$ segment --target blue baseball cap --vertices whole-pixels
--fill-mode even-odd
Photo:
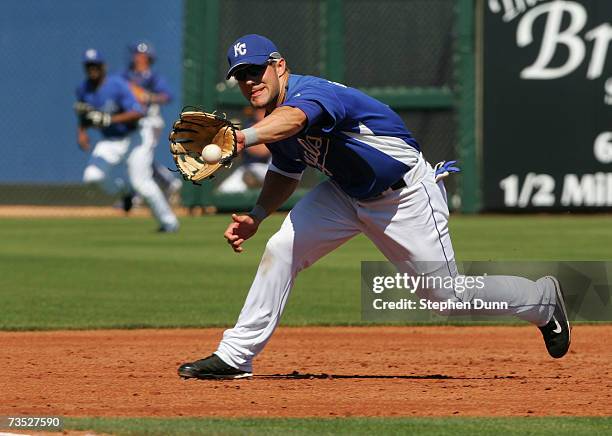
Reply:
[[[229,68],[226,79],[230,78],[240,66],[247,65],[262,65],[270,60],[282,58],[274,42],[263,36],[255,34],[248,34],[236,40],[229,48],[227,54]]]
[[[134,43],[129,46],[129,50],[131,54],[139,53],[143,53],[148,55],[151,60],[154,60],[156,55],[155,50],[152,44],[145,40],[141,40]]]
[[[85,50],[83,54],[83,63],[88,64],[101,64],[105,63],[105,61],[104,57],[101,52],[96,49],[92,48],[88,48],[90,49]]]

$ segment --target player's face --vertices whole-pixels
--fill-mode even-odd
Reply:
[[[85,66],[85,71],[88,79],[95,82],[101,80],[104,75],[104,65],[97,63],[86,63]]]
[[[236,72],[234,76],[237,80],[242,93],[254,108],[264,108],[274,103],[279,95],[280,87],[280,83],[279,79],[280,75],[280,64],[284,65],[284,60],[278,61],[261,66],[255,65],[251,65]]]
[[[138,52],[133,55],[132,62],[134,71],[147,71],[150,67],[150,59],[148,54]]]

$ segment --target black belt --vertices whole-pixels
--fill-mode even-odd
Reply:
[[[377,199],[383,196],[385,192],[386,192],[390,189],[391,191],[395,191],[399,189],[401,189],[407,186],[403,178],[400,179],[378,194],[372,196],[366,199],[365,199],[361,201],[365,201]]]
[[[405,187],[407,186],[405,180],[402,178],[390,186],[390,189],[394,191]]]

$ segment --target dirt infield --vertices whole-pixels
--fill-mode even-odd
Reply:
[[[527,327],[437,327],[281,328],[256,363],[256,376],[249,380],[231,381],[180,380],[175,369],[183,361],[202,357],[215,346],[222,333],[221,329],[46,332],[0,332],[2,347],[0,381],[3,397],[0,407],[0,415],[37,414],[71,416],[212,416],[237,417],[424,416],[534,416],[538,415],[575,416],[612,415],[612,326],[579,326],[575,328],[572,348],[565,358],[556,361],[547,356],[537,328]]]

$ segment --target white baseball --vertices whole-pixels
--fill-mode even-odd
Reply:
[[[214,164],[218,163],[221,159],[222,155],[222,150],[218,145],[214,144],[209,144],[203,148],[202,153],[202,157],[204,161],[210,164]]]

